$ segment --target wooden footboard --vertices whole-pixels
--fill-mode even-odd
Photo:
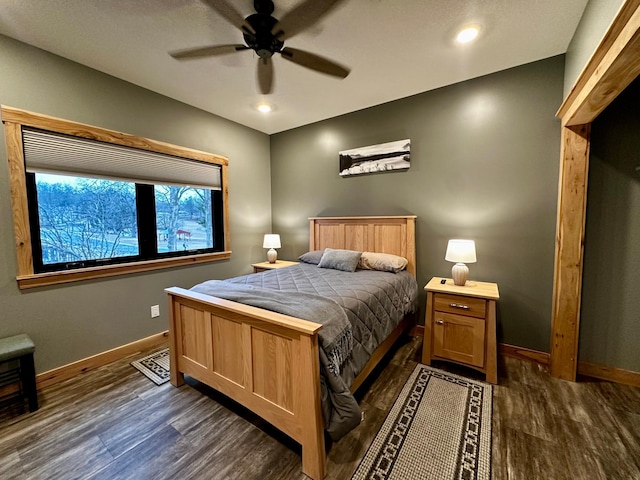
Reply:
[[[171,382],[176,387],[183,385],[185,373],[223,393],[257,414],[302,445],[302,471],[314,480],[321,480],[325,474],[325,455],[323,422],[320,401],[320,381],[318,339],[317,333],[323,327],[319,324],[193,292],[180,288],[174,287],[165,290],[169,297],[170,326],[169,330]]]

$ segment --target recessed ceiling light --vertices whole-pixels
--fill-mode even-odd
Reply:
[[[461,44],[465,44],[470,42],[476,39],[480,31],[480,27],[477,25],[472,25],[465,27],[459,31],[456,37],[456,42]]]
[[[257,110],[263,113],[268,113],[272,111],[273,109],[272,105],[271,105],[267,103],[261,103],[256,106],[256,108]]]

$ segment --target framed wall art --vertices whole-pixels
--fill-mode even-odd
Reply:
[[[339,152],[339,172],[340,176],[348,176],[362,174],[388,172],[400,170],[407,170],[410,166],[410,139],[396,141],[364,147],[356,148]]]

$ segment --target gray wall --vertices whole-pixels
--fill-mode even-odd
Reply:
[[[281,259],[294,259],[308,248],[307,216],[323,215],[414,214],[418,216],[417,226],[418,282],[422,286],[433,276],[450,276],[451,264],[443,259],[449,238],[466,237],[476,240],[478,262],[470,266],[470,279],[498,282],[501,295],[499,306],[499,341],[549,352],[560,134],[560,125],[554,115],[562,100],[564,57],[558,56],[274,135],[271,139],[272,211],[274,231],[282,235]],[[411,139],[411,167],[408,171],[341,178],[338,174],[338,151],[406,138]]]
[[[594,52],[625,0],[590,0],[587,5],[572,39],[566,53],[566,60],[564,86],[564,97],[567,95]]]
[[[640,169],[640,124],[640,114],[637,107],[640,103],[640,79],[636,79],[592,124],[592,132],[588,187],[586,232],[579,354],[581,360],[640,372],[640,358],[638,347],[640,343],[640,207]]]
[[[123,276],[32,290],[19,291],[16,284],[16,265],[4,134],[0,135],[0,311],[0,336],[27,332],[36,344],[36,369],[41,372],[117,347],[167,329],[166,299],[162,289],[175,285],[187,287],[209,278],[222,278],[250,272],[250,263],[263,260],[264,252],[261,247],[262,235],[271,230],[271,194],[268,180],[270,173],[269,136],[151,92],[104,74],[0,35],[0,103],[11,106],[223,155],[229,158],[230,207],[232,260],[198,266],[168,269],[152,273]],[[150,319],[150,305],[160,304],[161,317]]]

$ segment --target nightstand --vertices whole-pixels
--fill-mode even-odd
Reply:
[[[497,384],[496,302],[499,298],[498,284],[493,283],[469,281],[463,286],[456,286],[450,278],[442,285],[443,278],[433,277],[424,288],[427,293],[427,302],[422,356],[422,363],[429,365],[432,360],[446,360],[473,368],[486,374],[486,382]]]
[[[254,273],[264,272],[263,271],[281,268],[287,267],[298,264],[300,262],[290,261],[278,260],[274,263],[269,263],[268,261],[264,262],[257,263],[250,265],[254,268]]]

